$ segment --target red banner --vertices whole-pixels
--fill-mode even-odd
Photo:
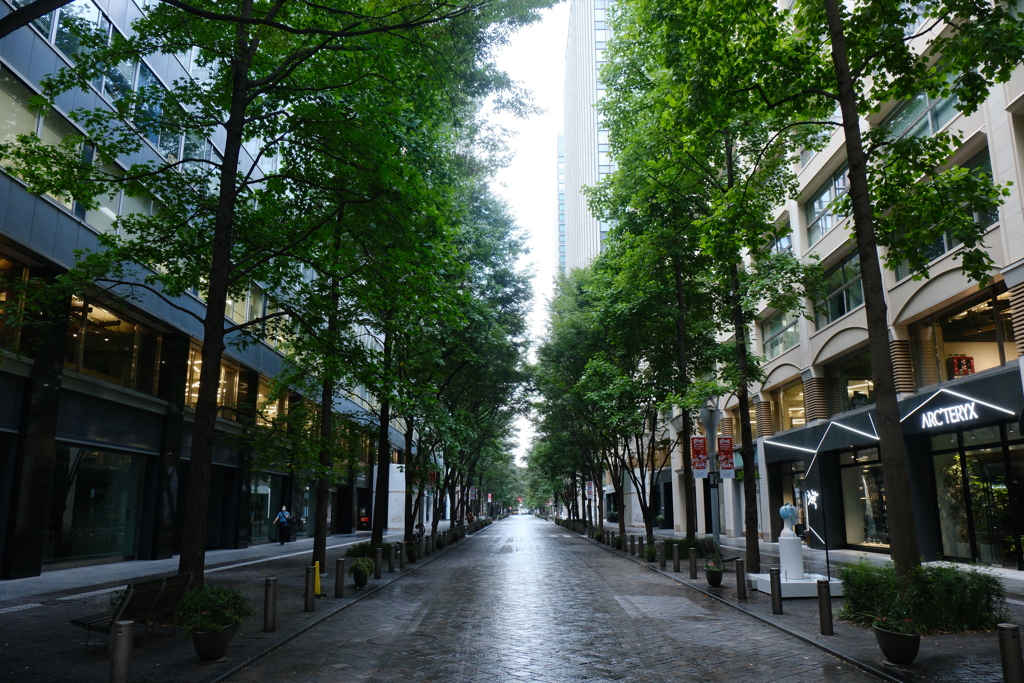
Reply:
[[[708,466],[708,454],[706,437],[702,436],[691,436],[691,459],[693,475],[696,478],[707,478]]]
[[[718,455],[720,475],[721,479],[731,479],[735,478],[735,464],[733,442],[733,437],[729,436],[725,437],[718,437],[717,441],[718,447]]]

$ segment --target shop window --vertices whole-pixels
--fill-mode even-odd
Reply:
[[[848,545],[881,550],[890,547],[884,480],[877,447],[840,454],[841,483],[844,509],[846,540]]]
[[[27,281],[29,269],[0,254],[0,347],[11,348],[17,348],[20,338],[20,327],[18,323],[24,304],[23,300],[17,291],[17,287]]]
[[[933,261],[961,244],[949,231],[933,243],[922,247],[922,251],[927,257],[929,261]],[[987,174],[991,177],[992,171],[988,151],[987,149],[964,164],[963,167],[971,169],[975,173]],[[964,210],[973,216],[974,223],[986,228],[997,222],[999,218],[997,208],[987,212],[976,211],[971,206],[965,206]],[[895,267],[894,272],[897,281],[912,275],[908,261],[903,261]]]
[[[1017,357],[1008,291],[996,295],[995,290],[989,291],[958,306],[953,311],[931,316],[909,327],[915,381],[918,388],[1000,366]]]
[[[773,359],[799,343],[798,314],[791,312],[777,312],[762,322],[763,351],[767,359]]]
[[[864,301],[859,255],[855,252],[848,256],[839,264],[826,273],[824,286],[825,298],[815,304],[816,324],[817,329],[821,329],[862,305]]]
[[[874,403],[873,384],[871,378],[870,357],[868,351],[864,350],[825,366],[825,374],[828,408],[830,415],[862,407]]]
[[[849,185],[848,178],[848,168],[844,165],[841,169],[831,176],[812,196],[805,206],[807,224],[808,244],[813,246],[826,234],[832,230],[844,217],[835,215],[834,210],[835,201],[846,193]]]
[[[803,384],[800,380],[772,392],[773,416],[775,423],[775,431],[783,431],[802,426],[806,423],[805,414]]]
[[[0,120],[0,141],[5,142],[13,141],[17,135],[28,135],[37,133],[37,115],[29,109],[29,100],[34,94],[31,90],[18,81],[11,72],[4,68],[0,68],[0,111],[4,112]]]
[[[65,365],[71,369],[86,375],[128,388],[152,394],[156,393],[161,335],[155,331],[126,319],[122,316],[89,300],[72,297],[71,316],[66,346]]]
[[[135,556],[135,541],[141,516],[143,474],[145,469],[146,456],[83,449],[58,443],[51,482],[44,537],[42,559],[44,563],[86,559],[119,558],[129,559]]]
[[[955,107],[957,101],[956,97],[942,98],[931,98],[926,92],[921,92],[909,101],[902,104],[883,122],[882,127],[887,128],[895,137],[923,137],[933,135],[943,128],[957,113]]]

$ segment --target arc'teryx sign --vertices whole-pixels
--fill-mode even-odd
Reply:
[[[978,414],[976,410],[976,401],[971,402],[924,412],[922,414],[922,428],[928,428],[953,424],[973,419],[978,419]]]

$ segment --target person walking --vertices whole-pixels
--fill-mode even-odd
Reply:
[[[290,540],[290,514],[287,510],[287,506],[282,506],[281,510],[273,521],[274,524],[280,524],[278,534],[279,540],[281,545]]]

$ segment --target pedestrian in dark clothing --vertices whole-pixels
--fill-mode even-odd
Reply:
[[[273,523],[280,524],[278,534],[279,540],[281,545],[290,540],[290,514],[287,510],[287,506],[282,506],[281,510],[277,515]]]

